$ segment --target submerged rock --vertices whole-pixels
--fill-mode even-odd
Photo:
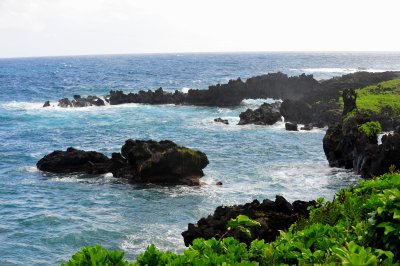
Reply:
[[[203,170],[209,162],[206,155],[199,151],[180,146],[171,141],[134,140],[128,139],[121,149],[121,153],[113,153],[111,159],[103,154],[92,151],[86,151],[69,148],[65,151],[55,151],[47,155],[37,162],[37,166],[39,170],[55,173],[72,173],[95,174],[104,174],[110,172],[117,178],[126,178],[133,182],[199,185],[200,183],[199,179],[204,175]]]
[[[85,98],[80,96],[81,95],[75,95],[74,94],[72,102],[67,98],[62,99],[58,101],[58,106],[65,108],[70,107],[78,107],[97,106],[104,106],[105,104],[104,100],[96,96],[94,96],[90,95]]]
[[[308,217],[308,212],[307,207],[315,204],[314,201],[307,202],[303,201],[296,201],[291,204],[281,196],[276,196],[275,202],[267,199],[262,202],[255,200],[253,202],[242,205],[228,206],[221,206],[217,207],[213,215],[210,215],[206,218],[202,218],[195,224],[188,224],[188,230],[182,233],[185,245],[189,246],[193,240],[200,237],[207,239],[214,237],[218,239],[224,235],[224,237],[232,236],[245,243],[249,243],[254,239],[263,239],[267,242],[273,241],[279,234],[279,230],[286,230],[301,217]],[[249,227],[252,237],[250,238],[237,229],[232,231],[225,235],[227,223],[231,218],[235,218],[240,214],[246,215],[252,219],[257,221],[262,225],[259,227]]]
[[[226,119],[223,119],[219,117],[220,118],[216,118],[215,117],[214,122],[221,123],[228,125],[229,123],[230,122]]]
[[[281,115],[279,111],[280,102],[277,102],[272,104],[265,103],[263,104],[258,108],[254,110],[248,109],[244,112],[243,112],[239,115],[240,119],[238,125],[252,124],[261,125],[272,125],[279,121],[281,121]]]

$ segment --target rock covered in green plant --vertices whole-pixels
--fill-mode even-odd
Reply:
[[[125,142],[121,149],[121,155],[127,160],[127,164],[125,168],[121,168],[118,174],[136,180],[143,182],[160,183],[180,183],[192,185],[200,184],[199,178],[204,176],[203,170],[209,163],[207,157],[203,152],[180,146],[173,142],[168,140],[158,142],[150,140],[146,141],[142,140],[134,140],[130,139]]]
[[[186,247],[190,245],[194,239],[199,238],[209,239],[213,237],[218,239],[222,237],[232,236],[241,241],[248,244],[255,239],[263,239],[267,242],[273,241],[279,234],[279,230],[286,230],[296,221],[302,217],[308,217],[307,207],[313,205],[314,201],[307,202],[305,201],[296,201],[291,204],[282,196],[276,196],[275,202],[267,199],[261,202],[257,200],[243,205],[227,206],[221,206],[217,207],[213,214],[205,218],[201,218],[196,224],[188,223],[188,229],[182,233]],[[249,227],[244,230],[237,228],[233,228],[227,232],[227,224],[234,225],[240,215],[244,215],[257,222],[262,226]]]
[[[343,117],[341,122],[335,124],[329,127],[323,140],[323,146],[325,154],[331,167],[344,167],[348,169],[353,169],[364,178],[370,178],[374,176],[380,175],[388,171],[388,167],[393,164],[400,167],[400,137],[397,131],[391,135],[386,135],[382,137],[382,144],[378,146],[378,134],[382,132],[382,127],[378,121],[371,121],[371,116],[362,111],[357,111],[356,107],[352,106],[352,102],[356,103],[352,92],[347,91],[343,93],[346,98],[346,105],[348,110]]]

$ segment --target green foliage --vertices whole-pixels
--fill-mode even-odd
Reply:
[[[82,250],[73,255],[71,259],[67,262],[62,264],[62,266],[130,266],[129,262],[124,259],[124,253],[118,250],[110,251],[112,250],[103,250],[101,245],[95,245],[94,247],[90,247],[90,246],[82,248]]]
[[[374,112],[382,112],[384,108],[390,107],[388,108],[392,110],[393,115],[400,115],[400,80],[392,80],[379,83],[380,84],[370,86],[356,90],[358,98],[357,99],[357,105],[359,109],[368,110]]]
[[[229,222],[228,220],[227,227],[228,227],[227,230],[229,231],[233,229],[237,228],[248,237],[251,238],[251,233],[247,226],[260,226],[262,225],[258,222],[249,218],[248,216],[244,215],[238,215],[236,219],[231,218]]]
[[[150,266],[167,265],[258,265],[257,261],[250,261],[256,259],[261,260],[263,256],[262,251],[264,247],[263,241],[256,242],[248,249],[246,245],[231,237],[229,237],[219,241],[214,238],[207,240],[201,239],[195,239],[192,245],[181,254],[176,254],[169,252],[162,252],[156,249],[153,245],[149,246],[145,252],[137,257],[137,261],[132,265],[146,265]]]
[[[359,126],[359,131],[361,132],[370,138],[375,137],[382,131],[381,123],[373,121],[375,122],[367,122]]]
[[[378,113],[386,112],[390,115],[400,115],[400,79],[396,79],[383,82],[373,85],[362,88],[356,89],[357,97],[357,105],[358,109],[369,112]],[[344,105],[342,97],[339,97],[339,105],[343,108]]]
[[[392,172],[374,179],[362,181],[355,187],[339,190],[333,201],[326,201],[322,198],[317,199],[316,207],[310,207],[310,217],[295,224],[286,232],[281,231],[279,236],[274,242],[266,243],[262,240],[253,240],[249,246],[231,237],[218,240],[213,238],[208,240],[200,239],[194,240],[192,245],[181,254],[156,250],[154,245],[149,246],[145,252],[139,255],[133,265],[278,265],[400,265],[400,197],[400,174],[392,168]],[[92,263],[92,258],[104,253],[99,246],[95,246],[93,253],[90,248],[86,248],[74,255],[72,259],[65,265],[129,265],[123,258],[123,253],[117,253],[113,262],[119,261],[123,264],[111,264],[109,259],[104,260],[102,255]],[[239,216],[228,221],[228,228],[234,228],[257,225],[257,222],[250,219],[246,216]],[[104,261],[110,264],[100,264]]]

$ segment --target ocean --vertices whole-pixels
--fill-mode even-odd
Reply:
[[[310,200],[322,196],[331,199],[337,189],[355,184],[360,180],[353,172],[329,167],[322,148],[322,140],[326,129],[315,129],[311,131],[285,132],[283,121],[271,126],[237,125],[239,113],[249,108],[254,108],[271,99],[246,99],[236,108],[127,104],[115,106],[75,108],[41,107],[46,99],[55,105],[58,99],[79,94],[104,96],[111,90],[134,92],[161,87],[168,91],[196,88],[205,89],[211,85],[240,77],[244,80],[252,76],[280,71],[289,75],[312,74],[319,80],[358,71],[373,71],[400,70],[400,53],[232,53],[117,55],[0,59],[0,265],[56,265],[66,260],[81,247],[98,243],[109,249],[122,249],[130,261],[152,243],[162,250],[181,251],[185,248],[181,234],[192,223],[209,214],[219,205],[241,204],[257,199],[274,198],[278,193],[290,200]],[[145,185],[130,184],[109,174],[93,177],[81,175],[61,175],[42,173],[36,169],[35,163],[46,154],[72,146],[83,150],[96,150],[108,155],[119,150],[128,138],[137,139],[171,140],[179,144],[205,152],[210,160],[202,180],[209,184],[200,187]],[[229,125],[215,123],[213,119],[218,117],[229,119]],[[222,181],[223,186],[215,186],[216,181]]]

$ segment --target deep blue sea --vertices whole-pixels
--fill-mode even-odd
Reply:
[[[109,90],[115,89],[133,92],[143,89],[187,90],[191,88],[206,88],[210,85],[272,72],[281,71],[289,75],[312,74],[319,80],[360,70],[373,71],[400,70],[400,53],[240,53],[234,54],[176,54],[61,57],[8,59],[0,59],[0,265],[58,265],[83,246],[99,243],[107,248],[124,250],[130,260],[152,243],[163,250],[180,251],[184,248],[183,239],[180,234],[192,223],[209,214],[219,205],[241,204],[255,199],[274,198],[277,193],[292,201],[297,199],[308,200],[321,196],[331,199],[338,188],[356,183],[359,179],[351,172],[340,169],[329,168],[322,149],[322,140],[325,130],[315,129],[309,132],[286,132],[282,122],[272,126],[237,126],[238,115],[247,108],[255,108],[267,99],[246,100],[237,108],[216,108],[187,106],[130,104],[114,106],[63,109],[57,107],[41,108],[44,101],[49,99],[54,105],[58,99],[76,94],[105,96]],[[39,172],[34,165],[40,158],[56,149],[65,149],[70,146],[87,150],[95,150],[108,154],[118,151],[127,138],[140,139],[171,140],[181,145],[201,150],[207,154],[210,162],[205,171],[204,181],[210,184],[201,187],[142,185],[132,185],[108,175],[93,177],[52,175]],[[230,126],[212,122],[215,117],[229,119]],[[223,186],[215,186],[215,181],[223,181]]]

